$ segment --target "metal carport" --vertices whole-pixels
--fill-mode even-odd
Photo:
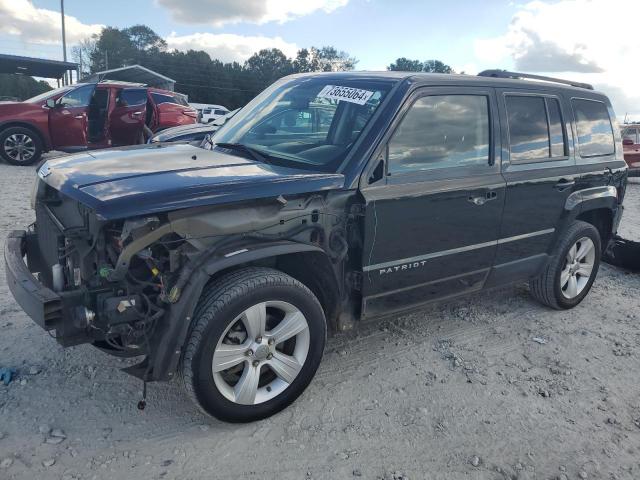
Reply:
[[[175,80],[160,74],[138,64],[129,66],[97,72],[90,75],[82,79],[81,82],[88,83],[94,83],[106,80],[122,81],[145,84],[149,86],[167,90],[174,91],[175,84]]]
[[[11,74],[18,74],[44,78],[51,78],[60,81],[68,71],[78,71],[78,63],[28,57],[0,54],[0,73]]]

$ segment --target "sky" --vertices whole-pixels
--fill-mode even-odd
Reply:
[[[383,70],[399,56],[422,60],[438,59],[452,66],[456,71],[474,74],[486,68],[501,68],[560,77],[591,83],[609,95],[619,116],[640,121],[640,94],[635,81],[640,75],[640,62],[635,61],[634,54],[640,50],[640,36],[635,32],[640,24],[640,0],[539,0],[527,1],[487,0],[459,0],[452,2],[427,0],[209,0],[65,0],[68,47],[106,26],[125,27],[140,23],[146,24],[167,40],[170,49],[201,49],[223,61],[243,61],[260,48],[279,48],[291,57],[302,47],[332,45],[357,57],[357,70]],[[62,59],[59,0],[0,0],[0,53]]]

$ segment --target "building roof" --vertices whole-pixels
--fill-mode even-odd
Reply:
[[[77,69],[78,63],[28,57],[0,54],[0,73],[17,74],[22,74],[32,76],[47,78],[60,79],[68,71]]]
[[[84,83],[94,83],[106,80],[121,81],[137,83],[141,83],[149,86],[174,91],[175,80],[153,71],[140,65],[129,66],[97,72],[80,80]]]

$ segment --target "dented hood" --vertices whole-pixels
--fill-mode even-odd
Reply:
[[[257,162],[240,156],[202,149],[184,144],[153,146],[140,146],[106,150],[64,157],[48,161],[38,171],[39,177],[50,186],[93,209],[100,218],[110,220],[198,206],[225,203],[342,188],[344,181],[344,175],[281,167]]]

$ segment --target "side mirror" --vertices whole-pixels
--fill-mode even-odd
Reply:
[[[46,106],[51,109],[56,107],[56,102],[54,99],[50,98],[46,100]]]
[[[214,145],[213,140],[213,134],[210,133],[205,136],[200,145],[200,147],[206,150],[213,150]]]
[[[622,143],[623,143],[624,146],[633,146],[634,144],[633,140],[629,139],[623,139]]]

